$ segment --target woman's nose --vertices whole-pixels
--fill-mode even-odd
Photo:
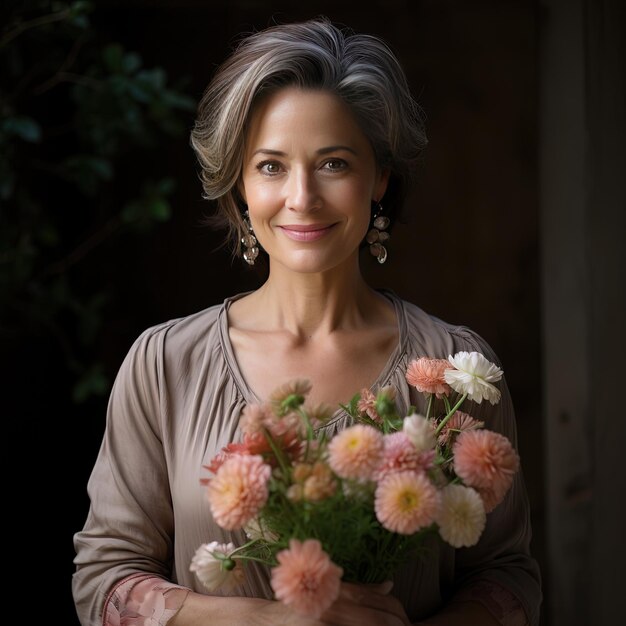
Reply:
[[[302,168],[297,168],[292,171],[287,182],[286,199],[286,207],[292,211],[303,212],[314,210],[320,207],[320,200],[317,186],[315,180],[314,174]]]

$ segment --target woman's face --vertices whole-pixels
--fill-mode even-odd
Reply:
[[[370,222],[372,200],[378,201],[385,192],[388,176],[377,168],[372,147],[348,108],[341,100],[329,92],[288,87],[273,93],[258,103],[252,113],[247,133],[241,182],[241,190],[247,204],[254,233],[272,261],[293,271],[304,272],[323,272],[339,267],[350,259],[355,259]]]

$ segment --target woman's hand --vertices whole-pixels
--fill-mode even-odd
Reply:
[[[336,626],[410,626],[410,622],[399,600],[389,594],[393,585],[390,581],[376,585],[366,585],[350,583],[342,583],[339,597],[328,610],[321,615],[322,624]]]
[[[213,626],[353,626],[409,626],[410,623],[399,601],[389,594],[393,583],[389,582],[378,585],[361,585],[349,583],[342,583],[339,597],[330,608],[325,611],[319,619],[303,617],[282,603],[255,598],[207,596],[202,594],[190,593],[179,612],[168,622],[168,626],[205,626],[209,623]]]

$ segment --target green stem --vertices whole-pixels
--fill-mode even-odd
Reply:
[[[279,464],[282,471],[286,478],[288,475],[288,467],[284,457],[283,451],[277,446],[269,430],[264,429],[264,433],[267,440]]]
[[[429,419],[433,403],[433,400],[434,394],[430,394],[429,397],[426,412],[426,418]]]
[[[455,404],[453,408],[449,410],[447,414],[442,420],[435,431],[435,435],[438,436],[445,425],[454,414],[459,408],[465,400],[468,394],[466,393],[462,395],[459,401]]]

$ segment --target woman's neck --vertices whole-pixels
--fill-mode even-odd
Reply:
[[[374,322],[381,315],[381,308],[388,308],[389,304],[366,283],[357,266],[354,271],[315,273],[300,273],[284,271],[281,267],[273,267],[266,282],[253,294],[248,311],[256,318],[252,323],[258,329],[287,331],[296,338],[306,341],[327,335],[337,330],[356,329]]]

